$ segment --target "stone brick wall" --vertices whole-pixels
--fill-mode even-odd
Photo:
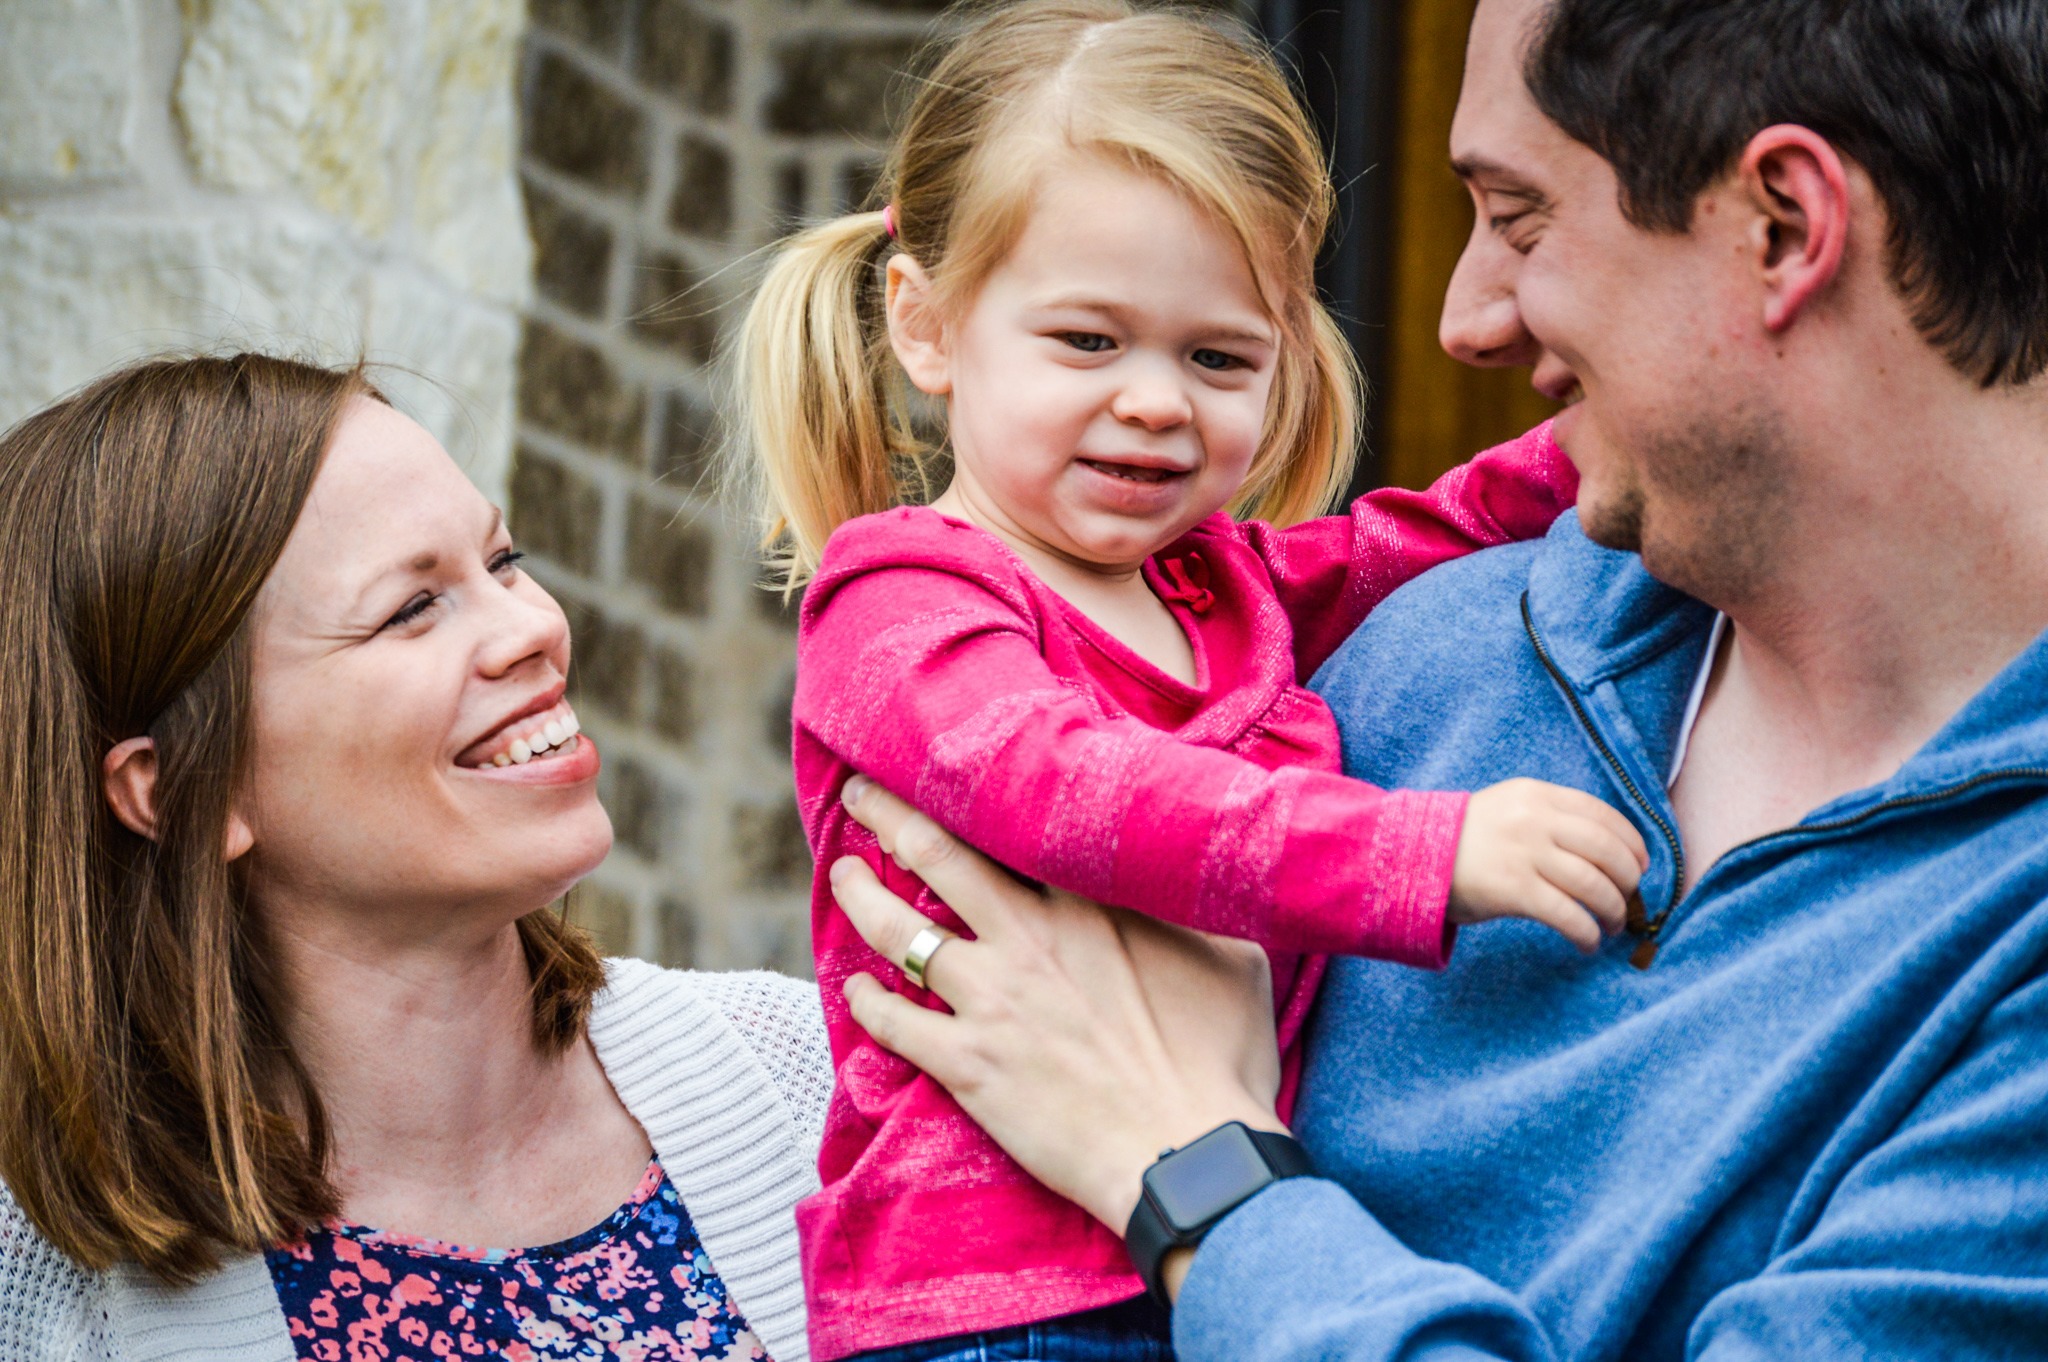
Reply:
[[[502,494],[510,457],[517,320],[530,292],[531,255],[514,170],[517,125],[512,83],[525,7],[521,0],[6,0],[0,7],[0,426],[127,358],[159,349],[251,345],[340,360],[362,354],[403,367],[385,375],[395,397],[438,434],[490,494]]]
[[[718,429],[711,363],[765,246],[802,219],[841,211],[867,194],[887,131],[889,87],[920,44],[939,4],[896,0],[534,0],[520,78],[525,131],[520,166],[535,246],[538,295],[527,316],[519,369],[518,445],[512,480],[512,520],[537,576],[571,609],[577,643],[575,703],[606,759],[605,790],[619,845],[582,896],[578,911],[610,947],[677,964],[809,971],[807,905],[810,862],[792,800],[787,756],[793,636],[777,598],[758,589],[749,529],[719,507],[707,478]]]

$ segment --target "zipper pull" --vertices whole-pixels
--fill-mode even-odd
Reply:
[[[1632,892],[1626,903],[1625,927],[1628,933],[1640,938],[1630,957],[1630,964],[1638,970],[1647,970],[1653,961],[1657,950],[1658,925],[1649,920],[1646,907],[1639,892]]]

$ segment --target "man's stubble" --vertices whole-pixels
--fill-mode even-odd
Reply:
[[[1622,482],[1580,511],[1587,537],[1604,547],[1641,554],[1647,570],[1660,581],[1724,609],[1760,598],[1778,570],[1792,529],[1793,452],[1775,413],[1752,408],[1696,414],[1640,436]]]

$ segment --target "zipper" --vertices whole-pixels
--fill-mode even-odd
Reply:
[[[1731,848],[1723,859],[1779,839],[1831,833],[1847,830],[1886,812],[1938,802],[1972,792],[1983,786],[2020,780],[2048,780],[2048,767],[2021,766],[1996,769],[1974,775],[1952,785],[1911,795],[1898,796],[1882,801],[1859,812],[1818,823],[1804,824],[1763,834]]]
[[[1638,892],[1629,899],[1628,931],[1640,938],[1630,963],[1639,969],[1647,969],[1655,958],[1659,937],[1679,900],[1678,888],[1684,883],[1684,856],[1676,832],[1643,795],[1592,723],[1573,687],[1536,633],[1526,591],[1520,601],[1525,630],[1543,665],[1568,702],[1581,725],[1626,792],[1664,834],[1674,857],[1673,900],[1653,919],[1648,918]],[[1886,799],[1863,810],[1818,823],[1806,823],[1756,836],[1729,849],[1721,861],[1774,841],[1830,834],[1848,830],[1888,812],[1946,801],[1990,785],[2022,780],[2048,780],[2048,766],[2013,766],[1981,772],[1939,789]]]
[[[1521,596],[1520,607],[1526,633],[1546,671],[1566,699],[1582,727],[1622,788],[1664,836],[1674,861],[1672,901],[1653,918],[1649,916],[1639,890],[1628,897],[1626,929],[1639,940],[1629,959],[1632,966],[1640,970],[1649,968],[1655,956],[1661,931],[1678,902],[1679,888],[1684,884],[1685,860],[1683,847],[1676,830],[1644,795],[1590,719],[1573,686],[1553,658],[1534,626],[1527,591]]]

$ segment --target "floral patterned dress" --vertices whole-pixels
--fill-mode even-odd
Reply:
[[[665,1172],[656,1159],[629,1200],[601,1224],[569,1240],[533,1249],[477,1249],[335,1222],[265,1256],[298,1354],[304,1362],[452,1362],[470,1358],[528,1362],[764,1362],[768,1355],[733,1303]]]

